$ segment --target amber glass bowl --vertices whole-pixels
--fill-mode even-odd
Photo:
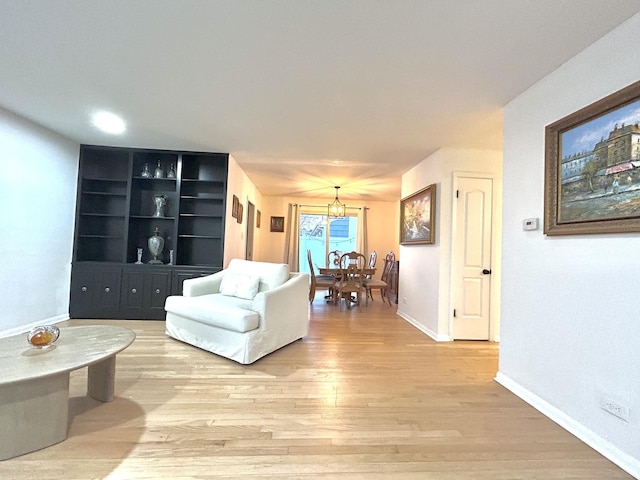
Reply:
[[[29,331],[27,337],[29,344],[36,348],[46,348],[50,346],[58,339],[60,332],[58,327],[51,325],[39,326],[35,327]]]

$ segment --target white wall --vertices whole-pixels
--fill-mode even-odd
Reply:
[[[51,323],[68,319],[71,259],[74,225],[79,145],[5,110],[0,109],[0,209],[3,219],[0,237],[0,305],[0,334],[4,336],[25,331],[36,324]]]
[[[504,113],[504,176],[502,321],[499,381],[534,405],[634,475],[640,477],[640,305],[638,294],[640,275],[640,234],[631,234],[546,237],[541,230],[525,232],[521,228],[521,220],[530,217],[542,218],[544,197],[544,126],[640,79],[640,17],[639,13],[508,104]],[[616,400],[631,408],[631,421],[627,423],[601,410],[599,404],[604,397]]]
[[[262,208],[262,196],[234,158],[230,154],[229,161],[227,192],[227,209],[225,223],[224,258],[224,268],[234,258],[246,258],[247,207],[249,201],[255,206],[256,212]],[[254,260],[259,260],[261,254],[264,225],[260,229],[254,229],[254,245],[253,252]],[[232,203],[233,195],[236,195],[243,206],[243,214],[242,223],[238,223],[236,218],[232,218]],[[256,228],[254,223],[250,228]],[[264,224],[264,214],[262,221]]]
[[[450,340],[451,300],[451,224],[453,208],[453,172],[477,172],[494,174],[496,178],[495,204],[500,205],[501,192],[500,179],[502,163],[502,152],[490,150],[442,148],[403,175],[402,180],[402,198],[408,196],[432,184],[436,184],[436,235],[435,244],[400,246],[400,266],[398,314],[435,339],[441,341]],[[500,256],[500,223],[499,212],[496,212],[495,224],[496,228],[493,242],[494,258],[497,262]],[[499,288],[492,288],[492,303],[497,304],[499,297]],[[497,311],[492,316],[492,323],[499,323],[499,317]],[[492,331],[498,333],[498,325],[492,325]]]

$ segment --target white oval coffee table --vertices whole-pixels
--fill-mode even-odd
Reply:
[[[36,349],[28,344],[25,334],[0,339],[0,438],[0,461],[43,448],[62,441],[67,437],[68,427],[69,378],[71,371],[88,366],[88,396],[106,403],[113,399],[115,382],[115,355],[129,346],[135,340],[135,333],[127,328],[105,325],[61,327],[59,339],[48,349]]]

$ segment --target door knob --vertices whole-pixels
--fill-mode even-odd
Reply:
[[[491,270],[489,269],[483,269],[482,272],[482,274],[486,275],[491,274]]]

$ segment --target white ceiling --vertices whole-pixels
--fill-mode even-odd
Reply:
[[[81,143],[230,152],[264,195],[334,196],[333,185],[341,185],[340,198],[400,199],[400,175],[442,146],[501,149],[501,106],[640,10],[639,0],[149,0],[0,0],[0,105]],[[99,108],[123,115],[129,129],[119,138],[95,131],[88,117]]]

